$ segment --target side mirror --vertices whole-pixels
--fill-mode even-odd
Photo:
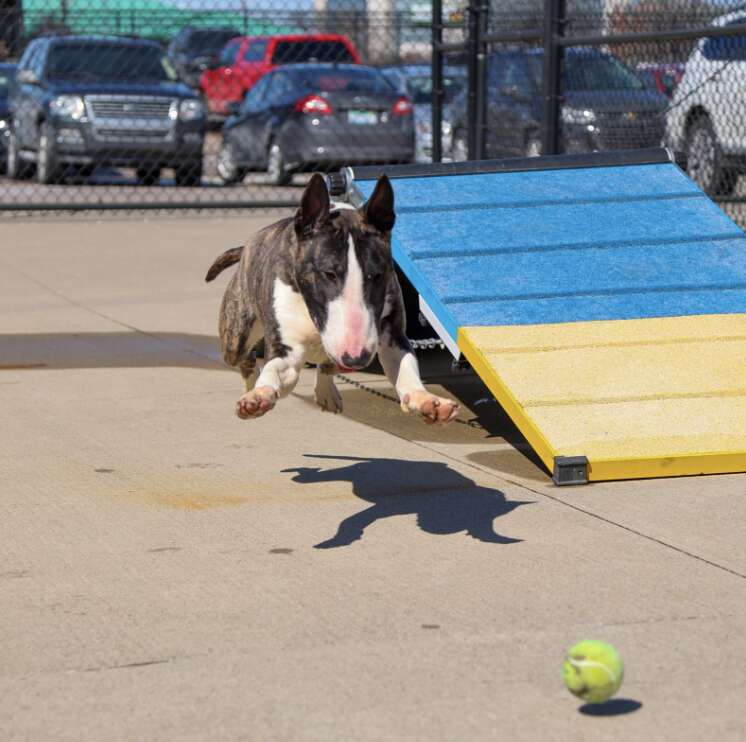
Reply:
[[[18,72],[16,78],[17,82],[21,84],[26,84],[35,85],[39,84],[39,79],[36,73],[29,69],[23,69]]]

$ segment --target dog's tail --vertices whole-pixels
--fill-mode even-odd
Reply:
[[[205,281],[210,282],[226,268],[238,262],[241,258],[244,247],[240,246],[225,251],[216,259],[206,274]]]

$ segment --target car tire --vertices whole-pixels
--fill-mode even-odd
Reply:
[[[139,185],[146,186],[152,186],[158,184],[161,172],[161,167],[141,167],[136,170],[137,181]]]
[[[732,192],[735,186],[736,176],[724,167],[722,151],[710,119],[707,115],[701,115],[692,122],[687,132],[686,148],[687,164],[687,172],[690,178],[707,193],[713,195],[726,195]]]
[[[468,161],[468,143],[466,131],[463,129],[456,129],[453,134],[451,155],[454,162]]]
[[[216,168],[218,175],[224,184],[229,185],[242,182],[246,175],[246,169],[238,167],[236,162],[235,147],[232,143],[224,140],[221,144],[217,157]]]
[[[41,125],[37,148],[37,154],[36,173],[37,181],[41,184],[53,184],[61,182],[62,178],[62,168],[58,157],[55,139],[54,129],[46,121]]]
[[[20,157],[17,139],[15,132],[11,129],[8,139],[6,157],[6,175],[9,179],[22,180],[29,179],[33,174],[34,168],[33,164],[25,161]]]
[[[202,160],[198,161],[192,161],[174,168],[174,176],[176,185],[180,187],[197,187],[201,185],[203,171]]]
[[[275,186],[281,186],[289,184],[292,179],[292,175],[286,168],[284,153],[280,145],[276,141],[272,141],[268,149],[267,156],[267,172],[269,183]]]

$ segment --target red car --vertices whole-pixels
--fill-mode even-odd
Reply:
[[[210,114],[227,117],[230,104],[240,102],[247,91],[266,73],[279,65],[314,62],[360,63],[360,56],[352,43],[346,36],[333,34],[297,34],[291,35],[240,37],[230,40],[222,50],[216,67],[205,71],[201,76],[200,85],[204,93]]]

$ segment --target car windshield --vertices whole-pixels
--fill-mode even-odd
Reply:
[[[276,44],[271,60],[273,64],[282,64],[312,62],[337,62],[342,63],[355,61],[347,47],[340,41],[321,41],[309,40],[307,41],[280,41]]]
[[[107,43],[65,43],[54,45],[49,54],[47,73],[48,79],[100,81],[171,81],[177,79],[171,67],[157,46],[144,45]]]
[[[374,70],[362,69],[352,69],[344,70],[329,68],[325,69],[306,69],[296,72],[294,76],[297,86],[305,91],[314,92],[336,92],[375,93],[393,93],[395,89],[382,74]]]
[[[575,91],[604,90],[642,90],[645,86],[642,80],[621,62],[613,57],[569,55],[566,60],[565,89]]]
[[[194,32],[190,35],[186,45],[186,49],[191,52],[217,52],[231,39],[240,35],[239,33],[232,30],[206,30]]]
[[[406,83],[407,93],[414,104],[431,104],[432,100],[432,79],[428,74],[427,76],[412,76],[406,78]],[[444,76],[443,80],[444,100],[445,103],[450,103],[464,86],[464,78]]]

